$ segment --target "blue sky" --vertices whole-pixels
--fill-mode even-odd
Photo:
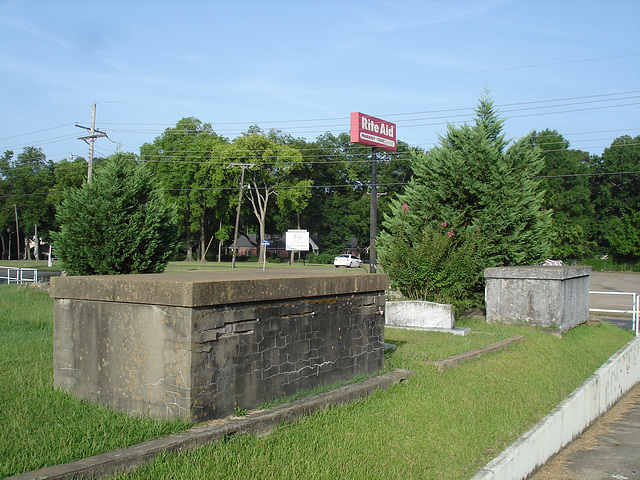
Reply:
[[[0,0],[0,151],[21,152],[25,146],[41,147],[49,160],[88,155],[88,146],[77,138],[86,133],[74,124],[90,125],[91,103],[97,103],[97,128],[106,131],[115,144],[106,139],[96,140],[96,156],[106,156],[117,150],[135,152],[184,117],[192,116],[211,124],[217,133],[232,139],[253,124],[312,140],[324,132],[348,132],[350,112],[358,111],[397,123],[398,140],[430,149],[446,131],[446,123],[470,121],[478,99],[487,87],[504,121],[507,138],[519,138],[532,130],[557,129],[573,147],[599,155],[618,135],[640,135],[640,2],[636,0],[568,1],[453,0],[449,1],[302,1],[107,1],[101,2]]]

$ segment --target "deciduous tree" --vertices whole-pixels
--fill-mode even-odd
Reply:
[[[541,179],[541,186],[545,191],[545,208],[552,210],[551,224],[549,237],[552,256],[562,259],[578,259],[591,254],[595,245],[589,238],[594,212],[590,199],[589,177],[585,175],[590,172],[590,161],[588,152],[570,149],[568,141],[555,130],[546,129],[540,132],[533,131],[529,137],[532,145],[538,147],[544,160],[544,165],[540,173]]]
[[[640,170],[640,135],[635,137],[625,135],[614,140],[609,148],[605,149],[601,158],[594,162],[593,171],[602,175],[594,177],[592,184],[593,202],[597,217],[596,229],[598,242],[606,252],[623,257],[632,257],[636,260],[640,257],[628,243],[639,236],[634,231],[639,228],[637,212],[640,211],[640,174],[636,173]]]
[[[169,128],[151,144],[144,144],[141,148],[140,158],[150,164],[153,172],[177,207],[179,222],[183,231],[186,244],[187,260],[193,260],[194,241],[193,232],[198,234],[198,253],[201,260],[206,246],[206,228],[210,209],[214,208],[221,196],[220,184],[215,183],[225,176],[216,170],[222,170],[224,166],[220,159],[219,149],[227,143],[226,139],[217,135],[209,124],[192,117],[181,119],[175,127]]]
[[[296,174],[303,168],[303,157],[298,150],[285,144],[278,142],[254,128],[234,140],[229,159],[234,163],[242,163],[254,165],[246,170],[245,178],[248,185],[246,193],[259,226],[260,251],[259,256],[259,261],[264,261],[266,250],[262,242],[266,237],[266,226],[268,209],[271,201],[276,195],[282,195],[283,199],[292,199],[292,193],[288,189],[308,186],[308,181],[299,179]]]

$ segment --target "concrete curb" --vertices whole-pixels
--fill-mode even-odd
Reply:
[[[518,335],[499,341],[484,347],[471,351],[445,358],[446,359],[430,362],[437,365],[440,372],[444,371],[447,367],[451,367],[471,359],[476,358],[484,354],[500,350],[521,341],[523,337],[522,335]]]
[[[626,393],[640,382],[640,337],[636,337],[613,356],[577,389],[547,416],[473,476],[470,480],[518,480],[525,479],[584,431],[591,423],[602,415]]]
[[[136,445],[65,464],[45,468],[6,478],[5,480],[45,480],[99,478],[113,475],[120,472],[129,471],[152,461],[159,455],[166,452],[185,452],[234,434],[246,434],[263,435],[270,432],[283,423],[293,423],[301,417],[332,406],[353,402],[370,395],[379,389],[384,390],[413,376],[412,371],[398,369],[392,372],[365,380],[365,381],[275,407],[269,410],[251,413],[244,417],[236,417],[188,430],[182,433],[163,438],[152,440]]]
[[[422,327],[402,326],[385,324],[385,329],[389,328],[420,331],[442,333],[449,333],[455,335],[461,336],[465,336],[471,333],[471,328],[466,328],[456,327],[449,329],[444,328],[428,327]]]

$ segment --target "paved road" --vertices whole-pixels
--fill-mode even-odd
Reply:
[[[634,273],[622,273],[592,272],[590,279],[589,291],[618,292],[623,292],[640,294],[640,274]],[[589,309],[615,310],[632,311],[633,295],[606,294],[591,294],[589,300]],[[631,313],[625,315],[617,314],[613,314],[606,312],[592,312],[593,315],[601,317],[604,320],[621,328],[632,329]]]
[[[640,480],[640,384],[633,389],[602,417],[542,468],[530,480]]]
[[[590,279],[589,291],[619,292],[626,292],[640,294],[640,274],[636,273],[622,273],[592,272]],[[626,309],[631,309],[632,295],[608,295],[592,294],[590,297],[590,307],[597,308],[607,308],[608,306],[617,307],[623,306]]]
[[[608,272],[592,272],[590,279],[590,290],[619,291],[634,292],[640,294],[640,273]]]
[[[559,453],[531,478],[535,480],[640,480],[640,384],[638,384],[611,409],[574,441]],[[593,272],[590,281],[590,290],[605,291],[632,292],[640,294],[640,274]],[[631,307],[631,297],[614,295],[608,296],[592,296],[590,296],[590,308],[626,309]],[[617,317],[604,319],[613,323],[617,322],[630,328],[631,320]]]

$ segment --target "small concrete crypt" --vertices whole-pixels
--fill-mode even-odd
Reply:
[[[589,280],[592,267],[554,266],[518,266],[516,267],[498,267],[485,269],[484,274],[486,281],[485,292],[486,314],[487,322],[517,323],[522,322],[538,326],[557,329],[562,332],[566,331],[588,320],[589,310]]]
[[[52,280],[51,295],[54,299],[54,383],[57,388],[115,409],[162,418],[184,418],[196,422],[228,416],[236,408],[251,409],[272,398],[293,394],[298,391],[378,372],[383,368],[385,290],[388,284],[388,276],[306,269],[262,271],[252,269],[194,273],[75,277],[60,277]]]

